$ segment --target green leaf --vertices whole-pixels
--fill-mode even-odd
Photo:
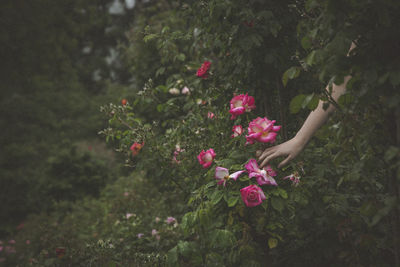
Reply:
[[[223,191],[218,189],[216,189],[211,197],[211,201],[213,205],[217,205],[219,203],[223,196]]]
[[[181,53],[177,55],[177,59],[180,61],[185,61],[186,57],[183,53]]]
[[[301,69],[300,67],[292,67],[285,71],[285,72],[282,77],[282,81],[284,86],[286,86],[289,79],[293,79],[298,77],[300,73]]]
[[[224,229],[217,229],[210,233],[211,234],[212,246],[216,248],[226,248],[231,246],[235,244],[236,243],[236,239],[233,233],[228,230]]]
[[[303,37],[301,40],[301,44],[304,49],[306,49],[306,50],[310,48],[312,43],[311,44],[311,39],[307,36]]]
[[[168,266],[178,266],[178,255],[177,246],[175,246],[175,247],[169,250],[166,256],[167,256],[167,262]]]
[[[269,248],[271,249],[276,247],[278,243],[278,240],[275,238],[269,238],[268,243]]]
[[[158,34],[148,34],[150,35],[146,35],[143,39],[145,43],[146,43],[158,37]]]
[[[234,207],[237,203],[240,197],[236,194],[235,195],[230,192],[227,198],[225,198],[226,203],[227,201],[228,207]]]
[[[273,197],[271,200],[271,204],[273,208],[279,212],[282,212],[284,208],[284,204],[281,198],[277,197]]]
[[[384,156],[384,160],[387,162],[388,162],[394,158],[399,154],[399,148],[394,146],[390,146],[386,151]]]
[[[301,95],[298,95],[292,99],[289,106],[290,110],[290,113],[295,114],[299,112],[306,97],[304,94],[299,94]]]
[[[311,66],[315,63],[315,59],[316,51],[314,50],[306,57],[305,62],[307,65]]]

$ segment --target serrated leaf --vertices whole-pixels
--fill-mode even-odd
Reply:
[[[220,190],[216,189],[211,197],[211,201],[213,205],[217,205],[219,203],[223,196],[223,194],[222,190]]]

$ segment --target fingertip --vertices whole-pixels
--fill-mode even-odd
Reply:
[[[260,157],[263,151],[261,150],[257,150],[256,153],[256,157]]]

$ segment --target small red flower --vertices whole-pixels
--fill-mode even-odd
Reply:
[[[142,144],[135,142],[130,148],[131,152],[132,150],[132,155],[135,156],[139,153],[142,148],[144,144],[144,141]]]
[[[201,67],[197,70],[197,74],[195,74],[199,77],[204,79],[208,77],[208,71],[210,67],[211,63],[212,62],[206,61],[205,60]]]
[[[55,251],[58,258],[60,259],[64,257],[65,256],[66,248],[64,247],[57,247]]]
[[[121,102],[121,103],[124,107],[127,103],[127,100],[126,99],[122,99]]]

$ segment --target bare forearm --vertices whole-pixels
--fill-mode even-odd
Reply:
[[[325,111],[323,107],[324,102],[321,99],[316,109],[310,113],[303,125],[296,135],[295,138],[299,140],[299,141],[303,146],[306,145],[311,138],[315,133],[326,121],[331,113],[335,110],[335,106],[333,104],[329,104],[328,108]],[[351,76],[347,76],[344,78],[344,82],[340,85],[333,84],[332,89],[332,97],[334,101],[337,101],[341,95],[345,92],[347,83],[350,80]],[[328,90],[328,88],[325,89]]]

